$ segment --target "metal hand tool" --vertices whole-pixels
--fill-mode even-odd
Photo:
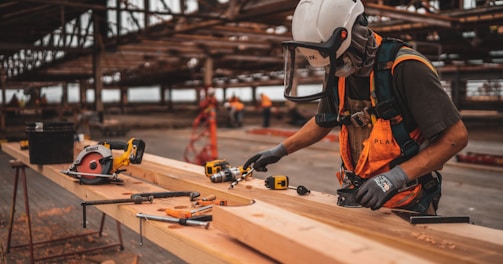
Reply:
[[[135,216],[139,219],[139,225],[140,241],[139,245],[142,246],[143,242],[142,219],[159,221],[171,223],[177,223],[181,225],[190,226],[202,226],[206,229],[208,229],[211,221],[212,221],[212,215],[204,215],[191,218],[180,218],[166,217],[154,215],[150,215],[139,213]]]
[[[470,223],[470,216],[451,216],[429,215],[421,214],[417,212],[413,211],[406,210],[400,209],[392,209],[391,211],[398,216],[407,221],[411,224],[423,224],[446,223]]]
[[[178,191],[176,192],[154,192],[142,193],[132,194],[131,197],[133,199],[136,197],[149,197],[151,196],[156,199],[163,198],[177,197],[188,196],[192,202],[193,201],[198,197],[201,196],[199,192],[182,191]]]
[[[134,198],[119,199],[103,200],[85,201],[81,203],[81,205],[83,209],[83,228],[86,228],[86,206],[91,205],[116,204],[123,203],[129,203],[133,202],[135,204],[140,204],[144,202],[148,202],[152,203],[153,201],[153,196],[144,197],[140,196],[138,196]]]
[[[196,216],[196,214],[211,210],[212,209],[212,205],[208,205],[206,206],[200,207],[196,209],[188,211],[171,209],[165,209],[166,214],[174,217],[181,218],[190,218]]]
[[[243,176],[237,179],[233,182],[231,184],[229,187],[229,189],[231,189],[241,181],[245,179],[246,179],[247,176],[251,175],[254,170],[254,168],[251,168],[249,171],[242,175]]]

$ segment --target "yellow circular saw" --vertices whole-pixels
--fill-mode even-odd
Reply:
[[[118,178],[118,174],[125,170],[120,168],[131,164],[139,164],[141,163],[145,147],[144,141],[140,139],[132,138],[127,142],[109,141],[111,142],[103,141],[95,145],[86,146],[77,156],[75,160],[69,169],[62,172],[79,180],[81,184],[95,185],[99,184],[112,182],[121,184],[122,180]],[[124,150],[123,154],[113,158],[113,149],[120,150]]]

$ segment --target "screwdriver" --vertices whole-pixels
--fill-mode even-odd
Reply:
[[[195,218],[179,218],[165,217],[153,215],[149,215],[141,213],[137,213],[136,217],[139,218],[139,227],[140,241],[139,245],[142,246],[143,242],[142,219],[159,221],[173,223],[177,223],[181,225],[190,226],[202,226],[206,229],[208,229],[210,224],[209,221],[212,221],[212,217],[208,215],[208,216],[199,217]]]

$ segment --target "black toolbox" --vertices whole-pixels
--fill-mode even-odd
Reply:
[[[74,153],[75,127],[73,122],[56,122],[52,121],[50,122],[34,122],[26,124],[26,133],[29,143],[29,156],[31,164],[54,164],[73,163]]]

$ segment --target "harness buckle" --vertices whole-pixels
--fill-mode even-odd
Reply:
[[[391,119],[399,114],[394,106],[394,98],[392,98],[392,99],[380,102],[380,103],[375,106],[375,111],[378,115],[380,117],[386,120],[390,120]]]
[[[343,182],[342,188],[344,189],[348,189],[352,186],[355,188],[359,188],[367,180],[357,175],[353,172],[345,169],[343,164],[342,166],[341,164],[339,171],[339,175],[343,176],[342,177],[342,184]]]
[[[349,183],[356,188],[358,188],[364,184],[366,180],[357,175],[351,171],[344,170],[344,181]]]
[[[419,147],[418,143],[415,141],[411,139],[406,142],[405,142],[401,148],[401,156],[405,157],[409,157],[418,153]]]
[[[371,116],[369,112],[367,107],[360,111],[355,113],[351,115],[351,123],[356,127],[360,127],[367,126],[370,122],[371,124]]]

